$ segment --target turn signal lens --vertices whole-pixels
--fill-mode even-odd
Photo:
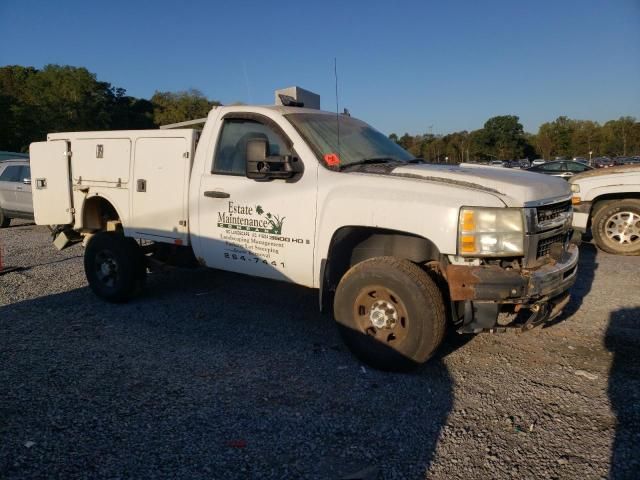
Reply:
[[[462,222],[462,230],[467,232],[474,231],[475,229],[474,212],[469,210],[465,210],[463,211]]]
[[[518,208],[497,208],[463,207],[460,212],[459,221],[458,251],[460,255],[469,256],[519,256],[524,254],[524,231],[523,210]]]
[[[573,196],[572,199],[572,204],[575,205],[579,205],[581,202],[581,197],[577,196]]]
[[[475,240],[475,236],[471,235],[465,235],[461,237],[461,251],[464,253],[472,253],[476,251]]]

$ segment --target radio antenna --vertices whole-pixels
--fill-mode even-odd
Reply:
[[[334,59],[334,68],[335,86],[336,108],[336,118],[337,134],[337,138],[338,156],[340,156],[340,136],[339,113],[339,106],[338,85],[337,62],[336,56]]]
[[[243,69],[245,80],[247,92],[247,101],[250,106],[252,103],[251,93],[248,74],[247,70],[246,61],[243,60]]]

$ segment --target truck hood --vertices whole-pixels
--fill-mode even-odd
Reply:
[[[586,178],[599,177],[610,175],[612,176],[618,174],[640,174],[640,165],[622,165],[620,166],[612,167],[608,168],[596,169],[591,170],[581,173],[570,179],[570,181],[574,180],[581,180]]]
[[[412,178],[421,178],[425,180],[453,184],[465,187],[488,191],[497,195],[509,206],[534,206],[540,204],[549,203],[571,195],[571,191],[567,182],[561,178],[515,169],[511,169],[500,167],[491,167],[463,164],[457,166],[449,165],[413,164],[394,168],[389,174],[393,176],[404,176]]]

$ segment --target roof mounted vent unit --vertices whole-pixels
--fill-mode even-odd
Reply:
[[[275,90],[275,105],[295,107],[302,107],[316,109],[320,109],[320,96],[314,93],[296,86]]]

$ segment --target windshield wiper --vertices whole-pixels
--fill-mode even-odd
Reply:
[[[388,157],[371,157],[373,158],[368,158],[347,164],[341,165],[340,168],[341,171],[347,168],[362,165],[375,164],[398,163],[401,161]]]

